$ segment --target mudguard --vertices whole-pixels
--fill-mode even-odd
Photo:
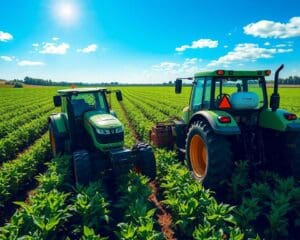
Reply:
[[[68,136],[67,123],[63,114],[59,113],[57,114],[52,114],[48,119],[49,124],[51,124],[53,128],[54,132],[55,133],[57,137],[63,137],[61,138]]]
[[[199,111],[195,113],[194,113],[189,122],[189,128],[191,124],[199,119],[206,119],[212,128],[215,133],[225,135],[233,135],[240,134],[240,129],[233,117],[228,113],[223,111]],[[229,123],[221,123],[217,120],[219,116],[227,116],[231,118],[231,122]]]
[[[267,128],[283,132],[287,131],[291,132],[292,131],[296,132],[300,132],[300,119],[298,118],[295,120],[288,120],[285,118],[285,114],[291,113],[287,111],[282,109],[278,109],[275,111],[270,110],[272,109],[268,109],[260,113],[259,120],[259,126],[265,128]]]

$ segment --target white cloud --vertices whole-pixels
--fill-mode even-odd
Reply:
[[[255,23],[251,23],[243,28],[245,34],[252,35],[256,37],[267,38],[287,38],[300,36],[300,17],[294,17],[290,19],[288,23],[283,23],[265,20],[262,20]]]
[[[37,61],[23,60],[17,63],[19,64],[17,65],[22,66],[41,66],[45,65],[43,62]]]
[[[39,47],[39,43],[33,43],[32,46],[35,47]]]
[[[292,47],[294,43],[293,41],[287,41],[287,45],[288,47]]]
[[[1,31],[0,32],[0,41],[5,42],[13,39],[13,36],[9,33]]]
[[[5,61],[6,61],[10,62],[14,60],[15,57],[13,56],[1,56],[0,58]]]
[[[286,44],[277,44],[275,47],[279,48],[284,47],[286,47]]]
[[[270,42],[265,42],[264,45],[266,46],[270,46]]]
[[[222,47],[227,48],[228,48],[228,45],[225,45]]]
[[[46,54],[55,54],[62,55],[66,54],[67,51],[70,47],[70,45],[66,43],[62,43],[60,44],[45,42],[47,43],[42,43],[42,48],[39,52],[39,53]]]
[[[175,49],[176,51],[181,52],[186,51],[184,50],[188,49],[207,48],[216,48],[218,45],[218,41],[213,40],[209,39],[200,39],[196,41],[193,41],[191,45],[183,45]]]
[[[91,44],[86,47],[81,49],[77,49],[77,52],[88,53],[95,52],[97,50],[98,46],[95,44]]]
[[[226,67],[232,63],[254,62],[258,59],[265,59],[272,58],[275,54],[292,52],[294,50],[291,48],[286,49],[280,48],[265,48],[259,47],[259,45],[258,44],[248,43],[242,43],[244,44],[239,44],[233,49],[234,50],[229,52],[225,55],[216,60],[211,61],[207,66],[209,67],[222,66],[226,66]],[[284,45],[280,45],[281,47]]]
[[[54,41],[58,41],[60,39],[57,37],[53,37],[52,40]]]
[[[243,44],[239,44],[235,47],[233,51],[228,52],[226,55],[221,57],[217,60],[215,60],[211,62],[206,66],[210,67],[223,65],[228,65],[234,62],[244,62],[251,61],[253,62],[261,58],[272,58],[273,56],[277,51],[275,48],[262,48],[257,45],[259,44],[245,43]]]
[[[289,48],[290,49],[277,49],[277,53],[282,53],[293,52],[293,49]]]
[[[186,58],[183,63],[165,62],[155,65],[152,66],[152,70],[153,70],[156,72],[158,72],[169,75],[176,75],[180,74],[185,75],[189,75],[194,73],[198,71],[199,69],[199,63],[202,62],[202,59],[194,58]]]

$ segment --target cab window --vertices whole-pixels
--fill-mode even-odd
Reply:
[[[211,82],[212,82],[211,78],[206,78],[204,93],[204,97],[203,106],[204,108],[208,108],[210,107],[211,93]]]
[[[193,88],[193,91],[191,105],[193,111],[199,110],[201,109],[201,105],[203,96],[203,94],[204,78],[197,78]]]

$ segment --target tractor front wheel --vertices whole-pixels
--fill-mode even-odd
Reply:
[[[210,125],[205,120],[201,120],[193,123],[190,128],[187,136],[186,147],[186,157],[188,166],[194,178],[202,182],[204,186],[210,188],[214,190],[220,189],[223,185],[224,182],[230,179],[233,164],[232,157],[232,153],[230,149],[230,145],[227,139],[220,135],[215,134]]]
[[[64,143],[63,139],[61,139],[55,131],[53,126],[50,122],[49,127],[49,133],[51,149],[53,157],[55,157],[61,155],[64,151]]]
[[[78,184],[82,185],[86,185],[90,182],[91,178],[91,164],[89,155],[87,151],[85,150],[78,150],[80,151],[75,151],[73,154],[73,168],[75,183]]]
[[[151,180],[154,180],[156,176],[156,164],[154,154],[152,148],[149,144],[140,142],[135,145],[132,150],[136,153],[136,163],[134,167],[136,171],[146,176]]]

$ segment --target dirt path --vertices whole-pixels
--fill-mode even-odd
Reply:
[[[175,234],[172,228],[173,225],[172,218],[171,214],[167,212],[162,203],[159,199],[159,193],[158,195],[159,186],[157,182],[153,181],[149,183],[149,185],[152,191],[152,193],[149,197],[149,199],[154,205],[157,209],[157,214],[158,222],[160,226],[165,239],[168,240],[177,240],[174,236]],[[142,137],[136,132],[133,126],[129,120],[127,111],[122,102],[119,102],[122,111],[128,123],[132,136],[134,137],[136,142],[141,141]]]
[[[150,195],[149,200],[155,205],[158,210],[157,216],[158,218],[158,223],[160,224],[162,232],[166,240],[176,240],[176,238],[174,236],[175,234],[172,228],[173,223],[171,214],[166,211],[161,201],[158,200],[158,190],[159,186],[157,182],[155,181],[153,181],[149,184],[152,190],[152,194]]]

